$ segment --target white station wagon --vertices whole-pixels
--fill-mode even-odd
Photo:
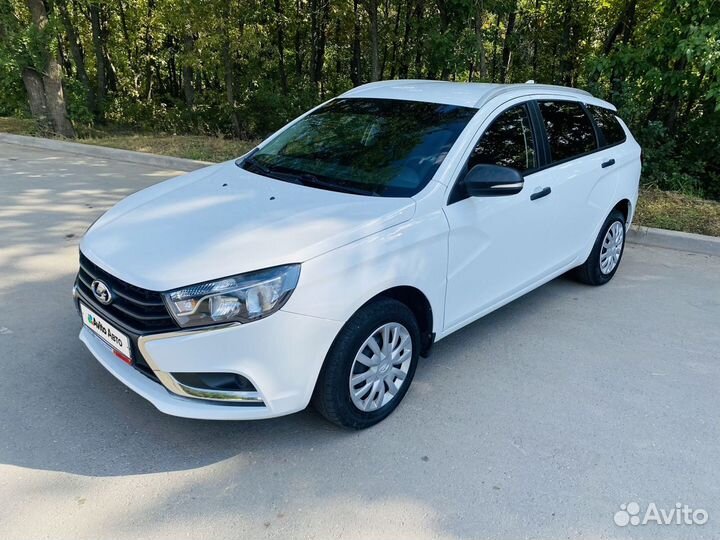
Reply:
[[[382,420],[395,409],[409,390],[420,356],[427,356],[433,343],[570,269],[591,286],[607,283],[617,271],[637,198],[642,151],[612,105],[576,89],[532,84],[500,85],[400,80],[360,86],[302,115],[239,159],[211,166],[158,184],[126,198],[92,224],[81,242],[80,267],[73,293],[84,322],[80,337],[96,358],[118,379],[167,414],[202,419],[257,419],[289,414],[306,408],[311,401],[328,420],[349,428],[365,428]]]

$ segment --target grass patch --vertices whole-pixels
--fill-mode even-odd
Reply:
[[[244,154],[255,145],[258,141],[232,139],[219,136],[199,135],[178,135],[158,133],[143,134],[121,126],[104,126],[100,128],[86,128],[77,126],[78,138],[72,142],[171,156],[213,162],[225,161]],[[0,117],[0,132],[34,136],[42,135],[34,120],[4,117]]]
[[[0,117],[0,132],[22,135],[36,135],[38,131],[37,126],[34,120],[30,119],[7,117]]]
[[[142,152],[214,162],[224,161],[242,155],[253,147],[255,143],[251,141],[231,139],[211,136],[177,135],[114,135],[105,137],[77,139],[77,142],[107,147],[117,148]]]
[[[653,188],[646,188],[641,190],[635,216],[634,223],[644,226],[715,236],[720,236],[720,202],[709,200],[674,192],[668,192]]]

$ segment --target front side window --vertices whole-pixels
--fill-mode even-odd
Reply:
[[[562,161],[595,150],[598,146],[593,127],[589,118],[579,103],[568,101],[542,101],[538,103],[544,122],[551,154],[552,162]]]
[[[333,101],[300,120],[269,143],[238,164],[243,168],[270,177],[330,190],[394,197],[408,197],[417,193],[430,181],[459,135],[476,112],[475,108],[402,100],[355,98],[342,98]]]
[[[468,163],[468,169],[479,164],[490,164],[514,168],[521,172],[537,167],[535,148],[529,116],[525,105],[518,105],[510,108],[499,115],[484,132],[473,150]]]
[[[617,144],[625,141],[626,137],[625,131],[620,124],[614,112],[608,109],[591,105],[586,106],[598,127],[602,132],[604,136],[606,146]]]

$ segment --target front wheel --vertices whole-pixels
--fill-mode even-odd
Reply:
[[[625,239],[625,217],[621,212],[614,210],[609,215],[601,228],[592,250],[586,262],[577,268],[576,275],[581,282],[592,285],[603,285],[611,280],[618,268],[624,251]]]
[[[317,382],[313,398],[313,405],[328,420],[340,426],[356,429],[362,429],[372,426],[385,418],[396,408],[407,392],[413,378],[419,356],[420,332],[417,322],[411,310],[399,301],[388,298],[381,298],[360,309],[341,330],[331,348]]]

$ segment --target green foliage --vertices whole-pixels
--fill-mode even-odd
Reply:
[[[713,0],[340,0],[55,0],[48,2],[50,22],[42,33],[34,29],[24,0],[0,0],[0,114],[26,115],[26,98],[21,76],[23,68],[44,69],[47,51],[61,56],[70,115],[76,124],[87,129],[107,122],[146,132],[263,137],[305,110],[353,86],[353,81],[368,82],[372,77],[373,45],[376,41],[380,77],[441,78],[460,81],[521,82],[528,80],[582,87],[614,103],[643,146],[645,158],[644,183],[720,199],[720,168],[716,158],[720,140],[720,2]],[[377,12],[377,40],[373,39],[372,15]]]
[[[27,105],[21,75],[23,62],[18,53],[25,50],[20,34],[20,22],[15,18],[12,6],[8,0],[0,0],[0,116],[24,116],[27,112]]]
[[[647,184],[696,195],[720,198],[720,170],[715,158],[720,140],[720,116],[718,105],[720,81],[720,5],[710,0],[679,1],[662,0],[651,3],[638,2],[637,24],[631,40],[619,43],[607,54],[596,53],[586,64],[585,75],[590,90],[616,104],[622,117],[627,121],[643,148],[645,157],[644,180]]]
[[[692,161],[683,153],[676,140],[668,136],[667,129],[658,121],[648,123],[645,127],[640,128],[636,134],[644,149],[644,172],[646,179],[646,184],[666,190],[681,192],[694,195],[701,195],[702,191],[699,178],[704,169],[704,161]]]
[[[65,78],[63,85],[68,103],[68,112],[76,126],[92,126],[95,119],[93,111],[88,106],[88,90],[79,80],[72,78]]]
[[[0,58],[0,116],[23,116],[27,114],[27,105],[22,81],[20,77],[20,71],[16,63],[9,59]]]

